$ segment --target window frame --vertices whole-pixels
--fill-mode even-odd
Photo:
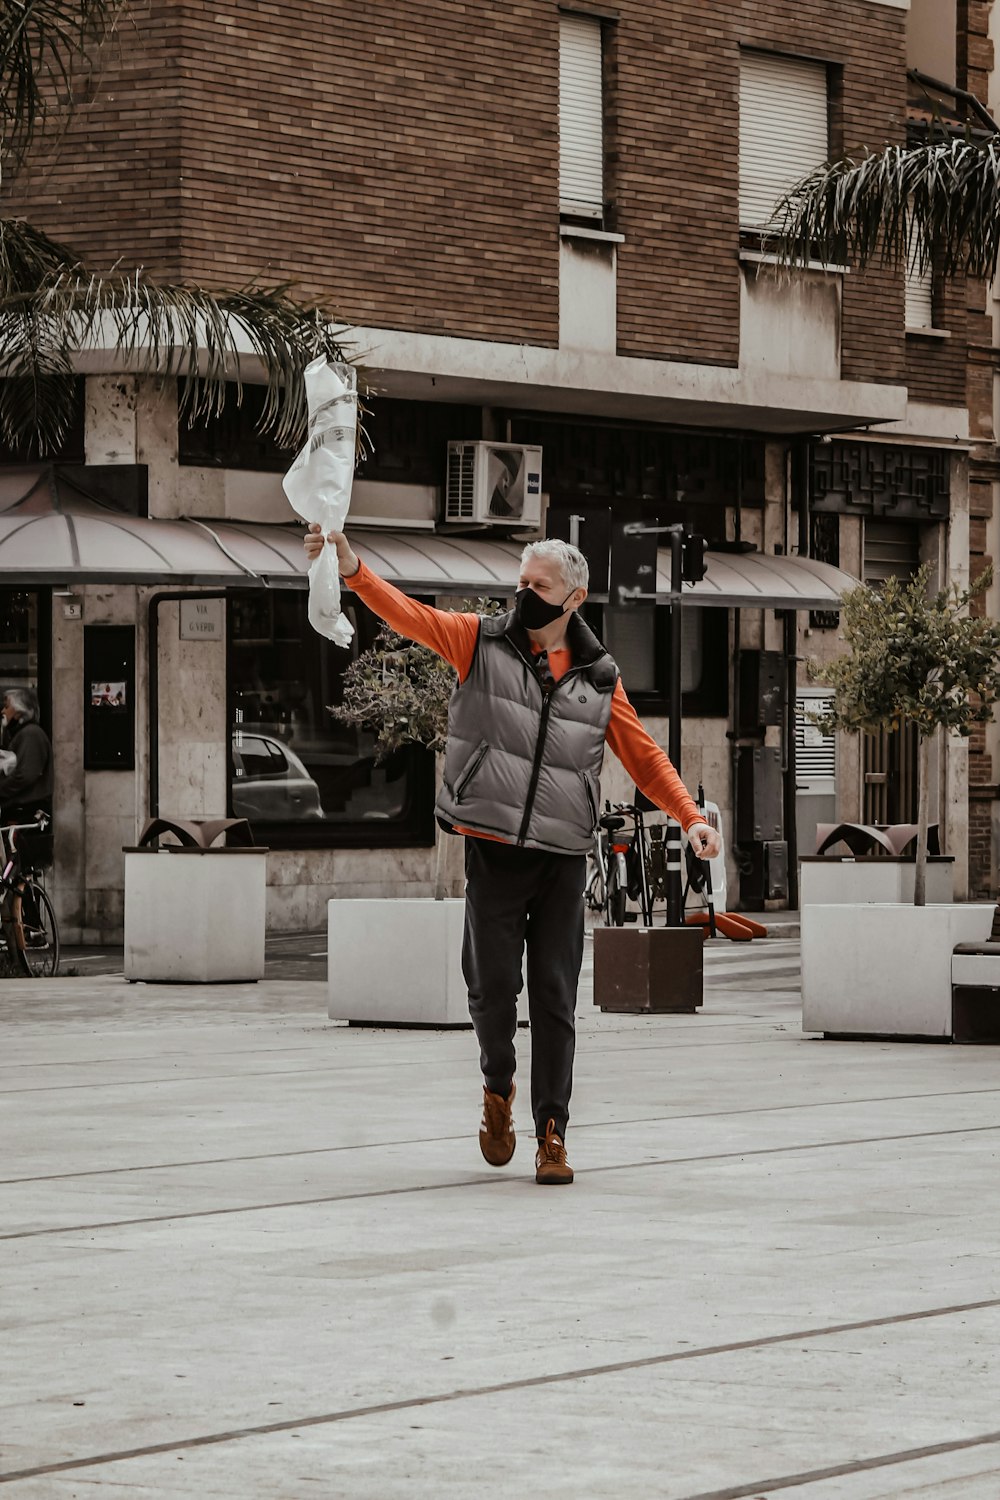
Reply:
[[[609,123],[607,76],[608,72],[608,33],[607,18],[585,10],[566,8],[558,12],[558,198],[560,223],[596,229],[608,229],[608,145]],[[597,39],[599,55],[597,97],[587,99],[587,127],[591,133],[596,123],[599,133],[599,194],[597,198],[564,196],[563,184],[571,169],[581,170],[578,160],[582,152],[578,142],[573,147],[574,162],[570,162],[570,131],[564,127],[567,76],[570,72],[569,57],[571,30],[573,26],[589,28]]]
[[[687,606],[702,618],[704,625],[702,645],[704,666],[702,681],[696,689],[682,694],[682,717],[729,719],[730,710],[731,673],[729,659],[729,608]],[[623,679],[623,686],[629,700],[641,717],[669,717],[670,698],[671,622],[670,605],[651,605],[654,611],[654,674],[656,685],[652,691],[632,691]],[[603,641],[605,602],[588,602],[581,611],[591,628]],[[714,672],[709,668],[718,659],[722,667]]]
[[[408,777],[408,807],[400,819],[358,819],[336,823],[321,819],[258,820],[252,823],[255,838],[270,849],[283,850],[378,848],[430,848],[435,844],[435,753],[416,744],[399,750],[380,765]],[[233,811],[233,786],[231,740],[236,720],[235,642],[232,622],[237,596],[269,597],[272,591],[230,589],[226,593],[226,739],[224,747],[227,768],[226,783],[227,817],[243,816]],[[345,588],[345,603],[370,618],[369,624],[373,635],[382,624],[360,599]],[[315,635],[316,650],[322,646],[321,638]]]
[[[810,68],[822,73],[824,78],[824,105],[822,115],[825,143],[822,155],[807,165],[801,164],[790,173],[787,188],[791,187],[813,167],[818,166],[830,158],[835,134],[834,108],[835,102],[834,69],[827,59],[782,52],[760,46],[741,46],[737,105],[738,127],[738,177],[737,184],[740,242],[758,242],[766,231],[766,223],[751,222],[746,216],[744,208],[746,185],[744,168],[747,118],[745,112],[744,79],[746,75],[746,64],[749,59],[769,60],[778,66]],[[772,82],[767,91],[771,102],[779,95]],[[775,131],[768,139],[780,139]],[[759,179],[754,180],[759,192]]]

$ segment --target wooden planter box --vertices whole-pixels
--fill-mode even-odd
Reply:
[[[622,927],[595,927],[594,932],[594,1002],[603,1012],[641,1014],[692,1013],[703,1004],[703,933],[700,927],[665,928]]]

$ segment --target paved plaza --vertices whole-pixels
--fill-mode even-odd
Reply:
[[[536,1497],[542,1500],[884,1500],[996,1500],[1000,1493],[1000,1119],[1000,1053],[988,1047],[826,1042],[801,1035],[796,941],[712,947],[702,1014],[646,1018],[604,1016],[593,1009],[588,968],[581,996],[577,1083],[568,1146],[577,1182],[561,1191],[536,1187],[526,1132],[508,1169],[491,1171],[478,1154],[479,1086],[471,1032],[370,1031],[327,1022],[322,981],[272,978],[256,986],[130,986],[112,973],[30,983],[0,980],[2,1125],[0,1486],[12,1500],[65,1500],[93,1495],[251,1500]],[[526,1066],[516,1123],[529,1127]]]

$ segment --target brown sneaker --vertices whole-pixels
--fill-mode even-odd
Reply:
[[[484,1088],[483,1118],[479,1134],[479,1141],[482,1154],[489,1165],[500,1167],[506,1165],[514,1154],[516,1140],[511,1114],[516,1088],[512,1082],[510,1094],[507,1099]]]
[[[561,1138],[555,1131],[554,1120],[549,1119],[544,1139],[539,1139],[536,1155],[536,1183],[556,1185],[573,1183],[574,1173],[567,1161],[565,1147]]]

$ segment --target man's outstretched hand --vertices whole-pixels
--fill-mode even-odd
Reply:
[[[358,572],[361,563],[343,532],[332,530],[324,536],[319,523],[311,523],[303,543],[309,562],[313,562],[327,544],[335,546],[337,554],[339,573],[347,578]]]
[[[700,859],[711,859],[717,857],[721,850],[721,840],[718,831],[706,823],[695,823],[687,831],[687,836],[692,850]]]

